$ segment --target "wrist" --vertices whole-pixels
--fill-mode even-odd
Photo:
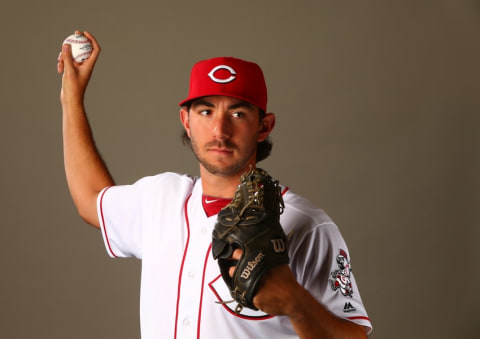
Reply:
[[[60,93],[60,101],[63,107],[70,106],[83,106],[84,99],[85,93],[85,89],[82,90],[82,88],[77,86],[68,86],[62,83],[62,87]]]
[[[313,297],[299,284],[297,283],[293,293],[291,293],[289,298],[286,303],[286,311],[285,313],[291,320],[300,321],[305,318],[305,314],[309,309],[309,299]]]
[[[68,98],[62,96],[61,99],[61,104],[62,108],[65,113],[74,111],[83,110],[84,107],[83,98],[84,97]]]

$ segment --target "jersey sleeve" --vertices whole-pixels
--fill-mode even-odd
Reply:
[[[142,178],[132,185],[125,185],[106,187],[99,194],[97,198],[97,211],[101,230],[107,252],[111,258],[122,257],[133,257],[141,259],[144,245],[144,239],[150,232],[152,227],[163,227],[161,215],[168,213],[170,205],[176,200],[181,200],[180,194],[188,191],[192,181],[190,177],[171,173],[164,173],[160,175]]]
[[[113,186],[104,188],[97,197],[97,210],[101,231],[108,255],[113,258],[122,257],[132,257],[141,258],[142,236],[140,218],[141,202],[140,193],[135,185],[124,185],[120,186]]]
[[[351,265],[350,256],[347,246],[337,227],[333,222],[328,221],[320,224],[305,232],[299,232],[298,237],[292,237],[292,244],[295,252],[292,258],[291,267],[298,280],[318,301],[339,318],[346,319],[368,328],[368,333],[372,331],[372,326],[361,298],[358,286],[355,279]]]

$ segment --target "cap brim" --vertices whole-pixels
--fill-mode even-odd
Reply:
[[[179,106],[186,106],[193,101],[202,98],[212,96],[224,96],[236,98],[249,103],[263,110],[264,111],[266,111],[266,107],[263,107],[257,103],[252,100],[239,95],[237,95],[230,93],[221,92],[218,92],[214,93],[210,93],[205,95],[197,96],[190,98],[185,99],[179,103]]]

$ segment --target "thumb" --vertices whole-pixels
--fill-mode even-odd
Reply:
[[[73,67],[73,62],[71,49],[71,45],[69,44],[64,44],[62,47],[62,58],[65,65],[65,70],[70,71]]]

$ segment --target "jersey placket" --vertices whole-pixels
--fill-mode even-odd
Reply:
[[[202,292],[203,280],[203,271],[205,263],[205,255],[211,243],[211,234],[216,217],[207,218],[200,202],[201,196],[194,192],[187,207],[187,215],[190,232],[190,239],[188,248],[186,252],[181,280],[180,298],[178,306],[177,333],[177,338],[197,338],[198,334],[198,328],[199,312]]]

